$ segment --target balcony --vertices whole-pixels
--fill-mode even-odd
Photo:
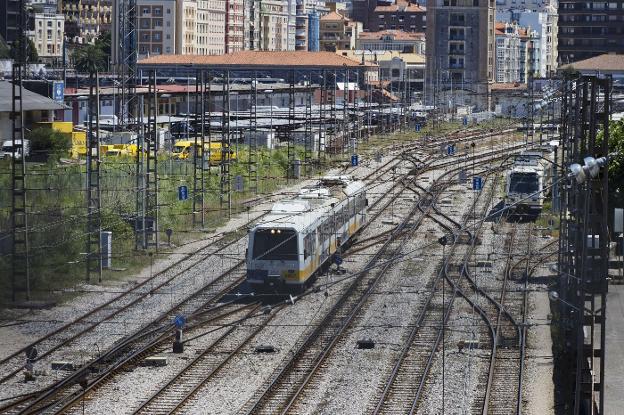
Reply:
[[[463,48],[462,48],[453,47],[449,48],[449,54],[454,55],[464,55],[465,53],[465,49]]]
[[[449,36],[449,40],[464,41],[465,39],[465,35],[463,34],[450,34]]]
[[[464,64],[462,63],[455,63],[453,64],[449,64],[449,68],[452,69],[464,69]]]

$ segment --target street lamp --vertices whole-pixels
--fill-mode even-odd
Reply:
[[[584,311],[592,316],[596,315],[593,311],[585,307],[582,309],[562,299],[557,292],[553,290],[548,293],[549,299],[554,302],[558,301],[566,305],[571,308],[577,312],[579,312]]]

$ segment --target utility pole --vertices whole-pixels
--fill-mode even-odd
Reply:
[[[12,190],[11,219],[12,241],[12,301],[17,301],[17,292],[20,291],[21,284],[24,284],[26,299],[30,300],[29,244],[28,239],[28,224],[26,198],[27,194],[26,179],[26,168],[24,136],[23,83],[22,77],[26,67],[26,38],[24,34],[26,30],[26,20],[24,0],[19,0],[18,5],[19,9],[18,22],[20,40],[19,44],[18,57],[13,63],[12,78],[12,151],[11,170]]]
[[[206,151],[210,152],[210,149],[206,150],[205,146],[204,129],[205,114],[204,103],[204,93],[205,89],[204,80],[204,71],[197,71],[196,77],[195,100],[195,120],[193,162],[193,192],[192,199],[193,203],[192,207],[193,223],[194,227],[198,225],[202,228],[205,226],[205,208],[204,195],[205,191],[204,184],[204,166],[206,162]]]
[[[159,246],[158,217],[158,163],[157,154],[159,145],[158,140],[157,120],[158,114],[158,102],[156,86],[156,70],[150,72],[149,78],[148,95],[148,112],[147,133],[145,134],[144,141],[146,145],[145,152],[146,161],[145,170],[145,210],[148,226],[143,228],[144,234],[144,250],[154,245],[157,251]]]
[[[89,282],[92,274],[97,274],[99,283],[102,279],[101,234],[101,204],[100,181],[100,156],[99,119],[99,74],[97,70],[89,74],[89,105],[86,165],[86,195],[87,217],[86,258],[86,281]]]

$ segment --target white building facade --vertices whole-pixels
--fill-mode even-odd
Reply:
[[[64,30],[65,16],[62,14],[56,13],[50,10],[45,10],[47,11],[34,13],[33,19],[34,21],[34,29],[28,33],[28,37],[33,41],[39,57],[45,62],[57,62],[62,59],[63,53],[65,29]]]
[[[521,83],[526,82],[527,66],[527,59],[528,47],[526,29],[520,27],[514,23],[496,23],[495,35],[496,43],[496,83],[513,83],[517,82]]]
[[[536,77],[546,77],[557,70],[558,50],[558,5],[556,0],[539,1],[535,0],[496,0],[496,21],[501,22],[516,23],[521,26],[527,28],[529,32],[533,34],[534,52],[535,52],[531,71]]]

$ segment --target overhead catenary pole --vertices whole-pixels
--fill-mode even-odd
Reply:
[[[230,103],[229,99],[230,87],[230,74],[228,70],[223,73],[222,102],[221,144],[220,179],[220,207],[222,211],[226,207],[229,219],[232,213],[231,186],[230,168],[231,148],[230,121]]]
[[[100,149],[99,126],[99,74],[97,70],[89,74],[89,105],[86,164],[86,196],[87,218],[86,255],[86,282],[90,281],[92,274],[96,274],[100,283],[102,278],[101,235],[101,204],[100,181]]]
[[[144,250],[152,246],[158,251],[159,246],[158,215],[159,217],[158,194],[158,159],[157,155],[159,146],[159,141],[157,125],[158,109],[158,104],[156,78],[156,70],[150,71],[148,91],[148,113],[147,132],[144,137],[146,162],[145,167],[145,204],[146,220],[147,226],[143,228],[144,232]]]
[[[257,74],[254,70],[251,86],[249,113],[249,134],[248,141],[249,145],[248,156],[248,188],[250,193],[254,194],[258,193],[258,144],[257,113]]]
[[[205,224],[205,214],[204,195],[205,191],[204,186],[204,168],[206,157],[206,153],[204,133],[204,123],[205,119],[204,102],[204,71],[197,71],[196,77],[195,94],[195,128],[193,134],[194,138],[193,155],[193,188],[192,201],[193,227],[200,226],[203,228]]]
[[[312,131],[313,114],[312,110],[313,94],[313,90],[312,86],[313,78],[312,72],[310,72],[306,87],[305,112],[304,129],[305,127],[304,142],[304,176],[309,177],[312,171],[313,134]]]
[[[26,63],[26,47],[25,36],[22,36],[19,46],[18,55],[13,64],[12,76],[12,108],[11,117],[12,121],[11,186],[12,191],[11,208],[11,224],[12,240],[11,263],[12,277],[11,275],[12,301],[16,302],[18,292],[24,290],[26,299],[30,301],[30,275],[27,206],[26,167],[26,151],[24,131],[23,86],[22,78],[24,74]],[[21,34],[25,33],[26,21],[24,1],[20,0],[18,4],[19,10],[17,23]]]
[[[296,127],[296,123],[295,116],[296,118],[295,105],[295,72],[294,69],[290,71],[289,84],[289,97],[288,101],[289,105],[288,110],[288,128],[286,136],[287,144],[287,158],[288,162],[287,171],[287,183],[295,178],[295,172],[294,174],[296,153],[295,144],[295,136],[294,131]]]

